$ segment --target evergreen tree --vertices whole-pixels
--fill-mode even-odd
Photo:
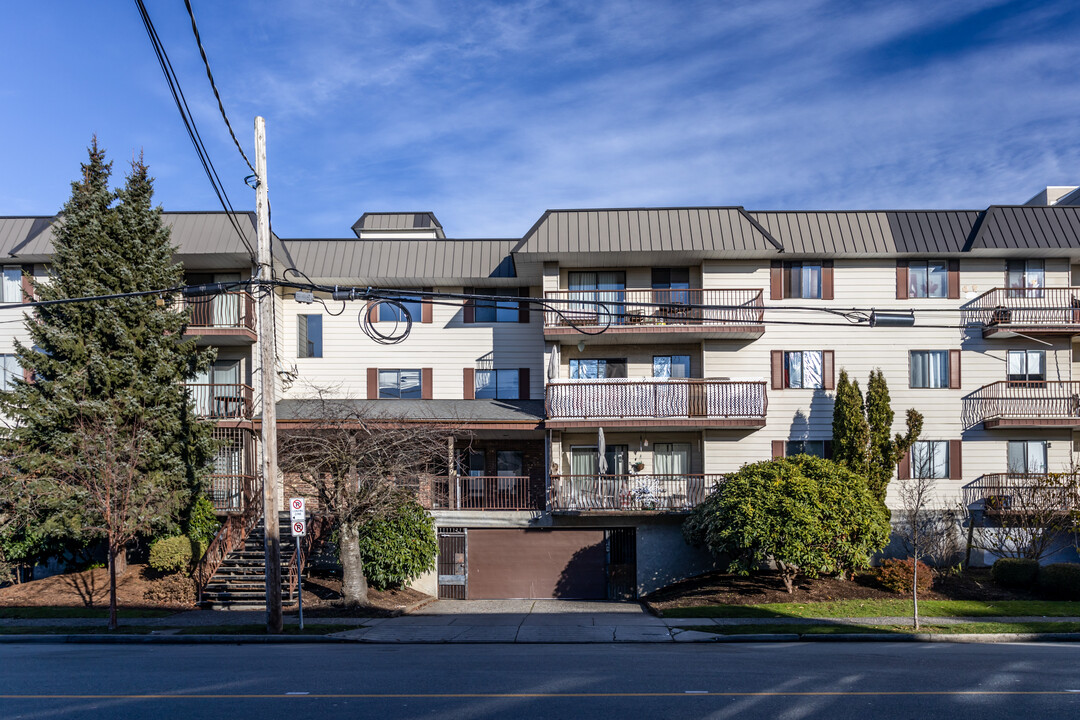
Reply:
[[[850,381],[846,370],[842,369],[837,383],[833,416],[833,440],[832,444],[833,460],[860,476],[867,476],[869,433],[863,397],[857,381]]]
[[[210,424],[197,421],[182,383],[211,362],[211,353],[197,350],[193,340],[181,340],[188,319],[156,295],[41,306],[27,324],[33,347],[17,344],[16,353],[22,367],[33,373],[33,383],[18,382],[1,400],[5,414],[18,420],[6,439],[21,453],[28,474],[51,480],[52,507],[69,506],[73,497],[81,501],[82,516],[70,524],[76,534],[108,540],[112,604],[110,627],[115,627],[115,557],[135,535],[173,524],[198,490],[213,450]],[[112,167],[94,138],[80,181],[72,182],[72,193],[53,228],[54,259],[48,281],[34,286],[36,299],[44,301],[172,288],[183,284],[182,266],[173,262],[169,231],[161,223],[161,208],[152,206],[152,180],[141,157],[135,162],[123,188],[113,193],[107,186]]]
[[[892,427],[894,418],[888,386],[883,373],[879,368],[871,372],[867,387],[866,404],[866,416],[869,429],[868,466],[868,482],[873,493],[884,503],[889,482],[898,463],[917,439],[922,429],[923,415],[914,409],[908,409],[906,416],[906,434],[893,436]]]

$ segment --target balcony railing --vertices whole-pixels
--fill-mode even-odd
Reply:
[[[1034,424],[1059,425],[1080,424],[1080,381],[1000,381],[980,388],[963,399],[963,419],[967,427],[972,427],[982,422],[1004,420],[1031,420]]]
[[[545,329],[573,326],[595,327],[608,325],[626,327],[700,326],[753,325],[762,323],[764,314],[763,295],[761,289],[710,289],[668,290],[635,289],[631,290],[574,290],[545,292],[545,297],[555,309],[545,310]]]
[[[188,329],[246,329],[255,331],[255,303],[250,293],[241,291],[231,291],[214,295],[187,297],[181,298],[180,307],[192,309]]]
[[[719,474],[632,474],[628,475],[572,475],[552,476],[549,497],[549,506],[552,511],[687,511],[701,503],[710,491],[722,481],[724,476]]]
[[[254,493],[258,491],[255,485],[255,477],[248,475],[211,474],[210,479],[210,487],[209,494],[216,512],[229,514],[242,513],[250,503]]]
[[[1067,513],[1080,507],[1080,476],[1072,473],[1048,474],[1000,473],[984,475],[963,487],[963,499],[966,507],[984,510],[988,515],[1029,514],[1033,513],[1048,516],[1058,513]]]
[[[532,481],[528,476],[461,476],[452,478],[442,477],[433,478],[431,482],[431,506],[433,510],[543,510],[544,504],[543,481]]]
[[[1010,327],[1052,331],[1080,331],[1080,287],[1053,287],[1049,288],[996,288],[988,291],[965,305],[963,309],[964,322],[970,324],[975,323],[984,325],[984,332],[1005,329]]]
[[[727,418],[764,419],[767,408],[766,382],[762,381],[735,381],[704,379],[600,379],[596,380],[551,382],[546,387],[546,413],[550,419],[691,418]]]
[[[237,419],[250,417],[252,412],[253,394],[253,387],[243,384],[209,384],[187,383],[186,387],[194,403],[196,414],[201,417],[216,419]]]

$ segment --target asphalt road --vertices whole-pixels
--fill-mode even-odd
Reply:
[[[785,643],[779,644],[637,645],[45,645],[0,645],[0,718],[152,718],[156,720],[216,718],[289,718],[295,720],[433,718],[445,719],[520,718],[654,719],[667,718],[826,718],[830,720],[892,718],[1080,718],[1080,645],[1050,644]]]

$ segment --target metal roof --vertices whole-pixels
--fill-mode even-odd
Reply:
[[[535,425],[544,419],[544,400],[505,401],[501,400],[422,400],[392,399],[376,400],[348,399],[324,401],[319,399],[286,399],[278,402],[276,406],[278,421],[297,421],[325,419],[326,413],[341,412],[344,417],[354,415],[370,419],[394,419],[459,422],[525,423]]]
[[[979,211],[925,210],[906,211],[842,211],[750,212],[783,246],[786,253],[817,255],[872,254],[948,254],[961,252],[979,215]]]
[[[53,217],[6,217],[0,218],[0,252],[5,256],[11,256],[14,250],[47,228],[53,220]]]
[[[481,239],[473,240],[441,239],[419,240],[415,239],[389,240],[328,239],[324,240],[284,240],[281,244],[295,266],[313,279],[364,284],[379,284],[391,282],[403,287],[427,285],[430,280],[454,280],[462,282],[482,280],[511,280],[517,278],[510,251],[517,244],[516,240]]]
[[[1080,207],[1056,205],[1052,206],[992,206],[987,210],[977,231],[970,244],[970,249],[997,250],[1080,250]]]
[[[361,230],[400,231],[427,230],[434,230],[437,237],[445,237],[442,227],[432,211],[422,212],[366,212],[352,225],[352,230],[359,236]]]

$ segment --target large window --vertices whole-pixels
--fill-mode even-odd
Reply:
[[[948,284],[948,275],[947,262],[943,260],[912,260],[908,266],[908,298],[947,298]]]
[[[822,264],[818,262],[792,262],[789,269],[785,262],[785,281],[786,297],[793,298],[820,299],[822,295]]]
[[[521,372],[517,369],[501,369],[499,370],[476,370],[474,375],[475,381],[474,397],[478,399],[499,399],[506,400],[517,399],[521,397],[519,384]]]
[[[823,388],[823,375],[822,371],[823,351],[797,351],[784,353],[784,388]]]
[[[690,378],[690,355],[670,355],[668,356],[653,356],[653,378]]]
[[[571,450],[571,474],[579,476],[600,475],[598,450],[596,446],[573,446]],[[605,457],[607,468],[605,475],[624,475],[628,473],[628,445],[606,445]]]
[[[652,268],[652,285],[654,300],[661,303],[681,303],[686,304],[690,302],[690,272],[689,268]]]
[[[513,301],[475,300],[474,305],[474,321],[478,323],[491,322],[519,322],[519,302]],[[520,294],[518,288],[488,288],[475,291],[478,294],[518,298]]]
[[[1008,441],[1008,472],[1012,474],[1045,474],[1047,470],[1047,440],[1033,440],[1031,441]]]
[[[0,302],[9,303],[22,302],[23,298],[22,293],[22,272],[20,267],[4,267],[2,274],[2,282],[0,282]]]
[[[1046,380],[1046,372],[1045,351],[1039,350],[1010,350],[1007,354],[1007,365],[1008,381],[1013,382],[1040,382]]]
[[[0,357],[0,390],[7,391],[12,390],[15,386],[15,380],[23,378],[23,373],[16,356],[12,354],[2,354]]]
[[[675,475],[682,476],[688,474],[690,470],[690,443],[656,443],[654,447],[653,470],[657,475]]]
[[[505,451],[501,450],[496,452],[497,470],[498,477],[517,477],[524,476],[524,464],[523,453],[519,451]]]
[[[605,324],[610,317],[611,324],[620,324],[624,322],[625,283],[625,271],[574,271],[568,273],[568,283],[571,303],[568,310],[572,317]]]
[[[910,458],[911,466],[911,476],[914,478],[945,479],[949,477],[949,441],[917,441],[912,445]]]
[[[380,399],[418,399],[422,398],[421,377],[421,369],[379,369],[378,374],[378,390]]]
[[[786,456],[791,456],[804,454],[827,459],[829,454],[829,441],[821,440],[798,440],[794,441],[787,441],[786,446]]]
[[[949,352],[945,350],[921,350],[910,352],[910,388],[949,388]]]
[[[401,309],[396,305],[389,303],[383,303],[378,306],[378,321],[382,322],[387,321],[404,321],[404,315]],[[422,304],[419,297],[407,297],[403,296],[398,300],[408,312],[413,322],[418,323],[422,321]]]
[[[627,363],[625,358],[616,358],[614,359],[570,359],[570,379],[578,379],[627,378]]]
[[[297,316],[298,358],[321,358],[323,353],[322,334],[322,314],[303,314]]]
[[[1045,260],[1030,260],[1007,260],[1007,283],[1009,297],[1043,298],[1045,283]]]

